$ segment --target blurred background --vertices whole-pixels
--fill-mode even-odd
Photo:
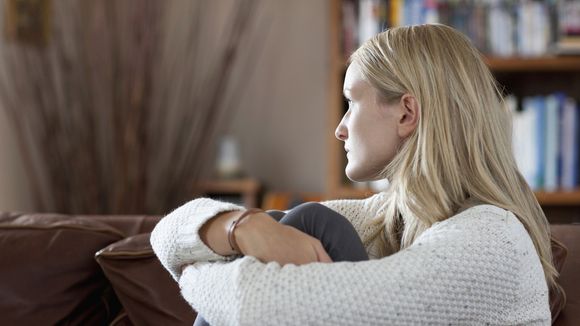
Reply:
[[[341,94],[346,58],[365,40],[388,27],[438,22],[459,28],[479,48],[503,90],[514,117],[514,149],[520,168],[550,216],[571,216],[580,210],[578,143],[579,135],[577,102],[580,97],[580,6],[578,1],[562,1],[326,0],[168,0],[85,1],[77,0],[5,0],[0,6],[0,210],[103,214],[163,214],[194,197],[205,195],[250,206],[284,209],[303,201],[330,198],[363,198],[388,186],[386,182],[352,183],[344,177],[345,158],[341,143],[333,138],[334,129],[346,110]]]
[[[245,176],[250,182],[234,185],[234,191],[254,192],[257,188],[288,192],[325,192],[328,123],[326,114],[329,64],[328,45],[328,1],[254,1],[250,0],[184,1],[131,0],[127,1],[80,1],[76,0],[36,1],[2,1],[3,32],[1,42],[2,97],[0,115],[0,210],[111,213],[163,213],[197,194],[196,187],[200,181],[226,177]],[[220,147],[222,160],[220,173],[219,167]]]

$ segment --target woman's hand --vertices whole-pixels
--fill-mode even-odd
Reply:
[[[315,262],[332,262],[319,240],[293,227],[278,223],[267,214],[267,213],[255,213],[242,220],[235,230],[234,235],[238,246],[243,254],[253,256],[264,262],[268,262],[277,261],[280,265],[291,264],[300,265]]]

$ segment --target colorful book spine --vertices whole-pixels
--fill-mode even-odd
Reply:
[[[523,98],[522,111],[514,112],[513,123],[513,148],[516,161],[521,173],[531,188],[536,191],[539,187],[538,182],[539,166],[538,159],[540,150],[537,145],[536,135],[537,125],[537,112],[534,108],[533,98]]]
[[[545,107],[545,118],[546,116],[545,126],[544,167],[544,174],[543,178],[545,191],[556,191],[559,187],[559,181],[558,176],[559,170],[559,166],[560,133],[560,103],[556,95],[549,95],[544,99]]]
[[[544,189],[545,183],[544,174],[546,162],[545,159],[546,133],[546,112],[545,101],[543,97],[539,96],[532,97],[532,106],[535,113],[535,120],[536,126],[534,138],[536,143],[535,145],[538,149],[536,153],[537,170],[536,179],[537,189]]]
[[[579,135],[580,128],[578,126],[579,117],[578,108],[574,99],[559,95],[559,101],[562,108],[561,123],[562,128],[561,133],[561,150],[562,156],[561,160],[562,170],[560,182],[562,190],[569,191],[574,190],[578,185],[578,157]]]
[[[360,44],[362,44],[380,31],[380,0],[359,0],[359,9],[358,32],[358,40]]]

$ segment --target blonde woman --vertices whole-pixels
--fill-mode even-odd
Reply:
[[[533,194],[517,169],[511,149],[511,120],[490,72],[468,39],[453,29],[442,25],[422,25],[389,29],[363,44],[351,57],[344,84],[344,93],[350,106],[336,130],[336,137],[344,142],[348,160],[346,175],[354,181],[385,179],[391,181],[388,190],[363,200],[335,200],[321,203],[349,220],[362,241],[371,259],[366,261],[331,263],[317,239],[300,231],[278,223],[264,213],[245,213],[242,207],[207,199],[196,199],[175,210],[160,222],[152,233],[151,242],[161,262],[179,283],[184,298],[213,325],[352,325],[441,324],[550,325],[549,289],[559,290],[551,255],[548,223]],[[228,244],[233,236],[243,257],[233,260],[239,253]],[[233,224],[243,213],[243,218],[230,233]]]

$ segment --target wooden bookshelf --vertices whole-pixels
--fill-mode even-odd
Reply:
[[[549,56],[525,58],[521,57],[502,57],[486,56],[484,59],[500,83],[508,92],[512,92],[520,97],[563,91],[580,101],[580,56]],[[344,112],[342,96],[342,83],[345,70],[345,59],[341,49],[341,0],[330,0],[329,5],[329,56],[330,70],[329,74],[328,105],[329,122],[328,143],[329,153],[327,177],[327,196],[331,198],[366,198],[374,193],[369,189],[359,189],[348,184],[344,176],[344,171],[346,160],[341,143],[334,138],[334,131]],[[546,211],[558,210],[558,216],[564,216],[561,221],[570,220],[569,216],[580,213],[580,188],[574,191],[542,192],[536,192],[537,199]]]
[[[576,206],[580,205],[580,190],[573,191],[568,191],[546,192],[537,192],[535,193],[539,203],[545,206]]]
[[[327,93],[328,105],[327,145],[329,158],[328,161],[326,192],[329,197],[340,198],[339,189],[343,188],[342,174],[344,176],[344,170],[343,163],[345,158],[339,155],[344,155],[342,144],[334,137],[334,131],[342,117],[342,105],[343,101],[342,92],[342,87],[344,67],[344,59],[341,47],[341,0],[329,0],[329,61],[330,65],[329,70],[328,89]]]
[[[580,72],[580,56],[547,56],[545,57],[529,58],[513,57],[509,58],[493,57],[486,57],[485,61],[493,72],[569,72],[571,71]]]

